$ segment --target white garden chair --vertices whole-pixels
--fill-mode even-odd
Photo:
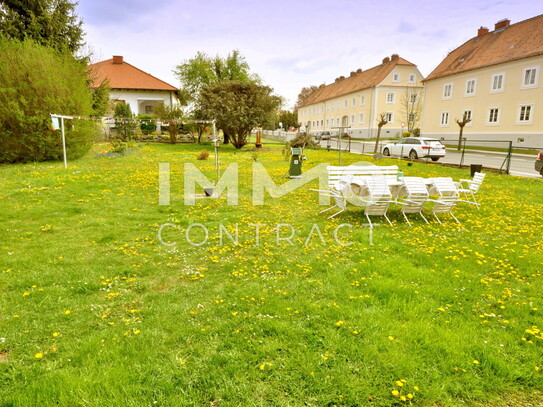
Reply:
[[[330,219],[336,216],[347,209],[347,200],[354,197],[350,182],[344,180],[340,180],[329,190],[320,190],[312,189],[315,191],[319,192],[320,195],[325,196],[332,198],[334,204],[330,207],[319,212],[322,213],[330,210],[334,208],[338,208],[340,210],[327,218]]]
[[[429,192],[423,178],[417,177],[403,177],[403,184],[401,188],[401,194],[406,196],[397,201],[402,205],[402,213],[410,227],[411,223],[405,214],[412,213],[418,213],[427,224],[428,222],[422,212],[423,206],[429,201]]]
[[[461,201],[476,205],[477,209],[479,209],[479,204],[476,200],[475,196],[478,192],[482,184],[486,174],[477,172],[476,171],[472,180],[465,179],[461,179],[459,183],[457,183],[459,187],[457,192],[464,194],[467,200],[468,201]]]
[[[386,178],[383,176],[374,176],[370,177],[365,177],[361,180],[359,199],[365,206],[364,213],[369,223],[370,227],[374,227],[369,216],[384,216],[388,223],[392,226],[392,224],[386,214],[390,204],[395,202],[392,197]]]
[[[429,193],[438,195],[438,200],[430,199],[434,204],[432,212],[435,217],[440,224],[442,223],[437,214],[448,213],[452,216],[455,221],[460,224],[460,222],[454,215],[452,211],[459,199],[459,194],[456,186],[452,178],[433,178]]]

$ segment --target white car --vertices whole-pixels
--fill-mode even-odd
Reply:
[[[382,151],[384,156],[392,156],[407,157],[412,160],[419,158],[430,158],[434,161],[438,161],[440,158],[445,156],[446,148],[439,140],[431,138],[417,137],[408,137],[399,140],[394,143],[387,144],[384,146]]]

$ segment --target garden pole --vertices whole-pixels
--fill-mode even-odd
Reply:
[[[219,189],[220,173],[220,169],[218,153],[218,145],[219,141],[216,132],[216,123],[214,119],[212,122],[213,133],[213,137],[215,154],[216,177],[216,190],[218,194]]]

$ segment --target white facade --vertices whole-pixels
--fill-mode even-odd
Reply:
[[[165,106],[174,106],[179,104],[174,92],[170,91],[148,90],[129,90],[111,89],[110,94],[110,99],[117,102],[123,102],[129,104],[131,109],[134,114],[153,114],[155,106],[159,103],[163,102]]]

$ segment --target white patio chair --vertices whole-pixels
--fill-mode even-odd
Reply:
[[[429,222],[424,216],[422,212],[422,208],[429,199],[429,193],[423,178],[417,177],[403,177],[403,184],[401,187],[401,195],[405,194],[405,198],[401,197],[398,203],[402,205],[402,213],[410,227],[411,223],[406,215],[408,213],[418,213],[427,224]]]
[[[359,200],[365,205],[364,213],[371,227],[374,227],[369,216],[384,216],[388,223],[392,226],[392,224],[386,214],[391,203],[395,202],[392,197],[386,178],[383,176],[373,176],[363,178],[363,185],[360,185],[361,189],[359,196]]]
[[[340,210],[327,218],[330,219],[336,216],[347,209],[347,200],[355,196],[349,182],[344,180],[340,180],[334,185],[332,189],[328,190],[321,190],[313,189],[311,190],[319,192],[319,195],[330,197],[333,199],[334,205],[319,212],[322,213],[330,210],[334,208],[338,208]]]
[[[438,195],[438,200],[430,199],[428,200],[434,202],[434,205],[432,209],[433,214],[440,224],[442,223],[437,214],[448,213],[452,216],[455,221],[460,224],[460,222],[454,215],[452,211],[459,199],[459,194],[456,186],[452,178],[433,178],[429,193]]]
[[[478,192],[482,184],[486,174],[477,172],[476,171],[472,180],[464,179],[460,179],[459,185],[458,192],[464,194],[467,200],[461,202],[465,202],[476,205],[478,210],[480,205],[476,200],[475,196]]]

